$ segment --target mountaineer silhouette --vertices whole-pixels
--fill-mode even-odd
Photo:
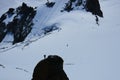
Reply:
[[[33,72],[33,75],[32,80],[69,80],[66,74],[63,69],[63,62],[64,62],[62,58],[56,55],[49,55],[48,57],[40,61],[36,66]]]

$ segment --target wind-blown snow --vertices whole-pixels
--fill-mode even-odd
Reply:
[[[47,21],[46,25],[51,24],[58,23],[61,29],[59,32],[57,31],[52,32],[52,34],[46,36],[30,44],[30,45],[23,48],[23,46],[17,47],[14,48],[8,51],[1,53],[0,54],[0,64],[1,64],[6,67],[4,68],[0,66],[0,80],[10,80],[8,79],[15,80],[31,80],[33,70],[36,64],[42,59],[44,54],[49,55],[56,54],[60,56],[64,59],[65,65],[64,63],[64,68],[70,80],[120,80],[120,63],[119,65],[120,57],[120,35],[119,37],[120,31],[120,21],[119,23],[120,13],[119,9],[120,5],[120,1],[118,0],[100,0],[101,8],[104,14],[104,18],[100,19],[99,23],[100,25],[98,26],[95,21],[95,17],[90,13],[88,13],[84,11],[80,11],[76,10],[69,13],[66,12],[62,13],[58,13],[53,15],[53,18],[48,18],[50,19],[45,21]],[[45,2],[42,2],[38,4],[42,4]],[[58,1],[60,0],[55,0]]]

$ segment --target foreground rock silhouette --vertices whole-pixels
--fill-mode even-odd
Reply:
[[[40,61],[36,66],[33,73],[33,77],[32,80],[69,80],[66,74],[63,69],[63,62],[64,62],[62,58],[56,55],[51,55],[46,58]]]

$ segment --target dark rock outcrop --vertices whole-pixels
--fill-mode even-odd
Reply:
[[[9,9],[9,10],[0,17],[0,42],[3,40],[6,35],[8,31],[8,23],[7,25],[5,21],[7,18],[11,18],[14,13],[14,9],[12,8]]]
[[[85,9],[90,12],[92,12],[92,14],[97,15],[100,17],[103,17],[103,14],[100,8],[99,0],[86,0],[86,2]]]
[[[33,73],[33,77],[32,80],[69,80],[66,74],[63,69],[63,62],[64,62],[62,58],[58,56],[54,55],[51,55],[46,58],[40,61],[36,66]]]
[[[48,6],[49,8],[54,6],[55,4],[55,2],[47,2],[46,4],[47,8]]]
[[[72,2],[74,1],[68,1],[65,5],[64,10],[61,12],[65,11],[70,12],[72,9],[73,11]]]
[[[0,42],[3,40],[6,35],[7,31],[6,32],[7,29],[6,24],[4,22],[0,22]]]
[[[32,7],[28,7],[24,2],[22,5],[22,6],[17,8],[17,14],[14,19],[13,22],[15,24],[13,32],[14,36],[14,39],[13,44],[24,41],[24,40],[30,32],[31,32],[33,23],[32,20],[34,17],[36,13],[36,12]]]
[[[0,21],[0,42],[3,40],[6,35],[7,34],[12,33],[14,39],[13,44],[24,41],[24,40],[30,32],[31,32],[33,23],[33,19],[36,13],[36,10],[32,7],[27,6],[24,2],[22,5],[22,6],[19,7],[15,9],[11,8],[5,13],[1,16]]]
[[[69,12],[73,10],[75,10],[73,9],[79,6],[83,6],[84,3],[83,2],[85,1],[81,0],[69,0],[66,4],[65,2],[65,6],[63,11],[65,11]]]
[[[90,12],[94,15],[98,15],[99,17],[103,17],[103,12],[102,12],[100,7],[99,0],[69,0],[65,5],[64,10],[60,11],[62,12],[65,11],[69,12],[77,8],[79,9],[79,7],[86,10],[86,11]]]
[[[59,29],[59,27],[57,27],[57,24],[53,24],[49,26],[46,26],[46,27],[41,30],[43,30],[45,35],[46,35],[46,34]]]

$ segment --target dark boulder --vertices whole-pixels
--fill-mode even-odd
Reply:
[[[99,0],[86,0],[86,4],[85,7],[86,11],[92,12],[92,14],[97,15],[101,17],[103,17],[103,14],[100,8]]]
[[[62,58],[58,56],[54,55],[51,55],[46,58],[40,61],[36,66],[33,73],[33,77],[32,80],[69,80],[66,74],[63,69],[63,62],[64,62]]]
[[[47,2],[46,5],[48,7],[53,7],[55,4],[55,2]]]
[[[8,9],[7,14],[9,14],[8,18],[9,17],[11,17],[14,13],[15,9],[13,8],[9,8],[9,11]]]

